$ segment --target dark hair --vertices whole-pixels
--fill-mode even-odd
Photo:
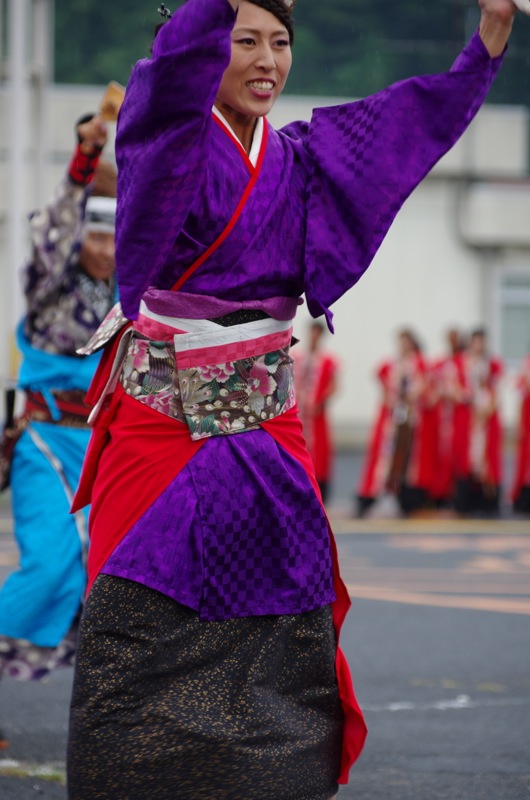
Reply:
[[[294,42],[294,27],[291,13],[283,1],[284,0],[246,0],[249,2],[273,14],[287,29],[291,47]],[[154,33],[153,41],[164,26],[167,21],[157,23]],[[152,53],[152,43],[149,51]]]
[[[487,337],[487,330],[483,327],[480,327],[473,329],[470,335],[471,340],[472,339],[477,338],[481,338],[486,339]]]
[[[421,354],[423,349],[420,341],[412,329],[408,328],[404,328],[398,331],[398,336],[401,340],[404,338],[408,340],[417,354]]]
[[[284,25],[288,32],[291,46],[294,44],[294,26],[291,12],[289,10],[283,1],[284,0],[246,0],[249,2],[271,13]]]

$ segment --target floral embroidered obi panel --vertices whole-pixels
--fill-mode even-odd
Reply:
[[[123,354],[119,381],[127,394],[157,411],[185,423],[193,440],[257,429],[261,422],[272,419],[293,407],[295,403],[293,361],[289,353],[292,336],[292,320],[278,321],[267,316],[238,324],[230,321],[200,320],[161,316],[153,313],[143,303],[140,316],[129,333],[127,350]]]

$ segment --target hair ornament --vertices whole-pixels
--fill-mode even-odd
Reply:
[[[287,8],[290,14],[293,12],[296,0],[283,0],[284,4]]]
[[[158,13],[166,20],[170,20],[172,18],[172,14],[170,10],[166,7],[164,3],[161,3],[161,5],[158,9]]]

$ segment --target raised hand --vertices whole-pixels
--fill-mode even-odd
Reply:
[[[484,44],[492,57],[500,56],[505,48],[510,35],[516,10],[516,5],[527,6],[530,13],[530,0],[478,0],[481,11],[481,17],[479,31]]]
[[[81,141],[81,147],[83,151],[89,154],[98,149],[102,149],[107,142],[108,132],[105,124],[99,115],[95,115],[91,120],[78,126],[77,131]]]

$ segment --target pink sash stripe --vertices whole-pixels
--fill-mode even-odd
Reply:
[[[175,334],[184,334],[186,331],[175,328],[167,324],[161,323],[160,321],[152,319],[147,316],[140,314],[138,318],[133,324],[134,329],[148,338],[158,341],[172,341]]]
[[[224,345],[199,348],[183,352],[176,351],[176,359],[179,369],[183,369],[227,363],[268,353],[288,347],[292,337],[292,329],[260,337],[254,339],[230,343]]]

